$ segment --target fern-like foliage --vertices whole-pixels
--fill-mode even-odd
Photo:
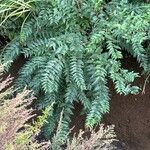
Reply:
[[[84,107],[84,111],[87,115],[86,122],[86,127],[92,127],[100,122],[103,115],[109,111],[109,89],[107,83],[109,78],[113,81],[117,93],[124,94],[136,94],[140,89],[136,86],[131,85],[136,77],[138,77],[138,74],[123,68],[122,69],[121,60],[124,56],[124,51],[128,51],[132,56],[136,58],[145,72],[149,72],[149,49],[142,44],[150,40],[150,4],[142,2],[133,3],[132,1],[124,0],[113,0],[109,1],[105,0],[84,0],[80,1],[74,0],[53,0],[49,1],[45,0],[41,1],[37,1],[30,2],[30,11],[17,19],[12,16],[5,20],[0,28],[0,33],[5,36],[9,37],[11,41],[7,45],[2,54],[2,58],[3,62],[10,62],[6,67],[7,71],[11,67],[11,63],[20,55],[24,55],[28,60],[20,70],[16,85],[18,89],[22,89],[25,86],[33,90],[39,99],[37,104],[37,108],[42,109],[55,102],[52,115],[48,117],[48,120],[43,129],[44,134],[49,138],[54,129],[56,124],[62,115],[62,129],[59,133],[60,140],[57,141],[62,141],[66,134],[69,128],[69,124],[72,113],[73,105],[74,101],[80,101]],[[3,7],[0,7],[0,14],[1,12]],[[6,12],[11,14],[11,11]],[[62,110],[63,110],[63,114],[61,115]]]

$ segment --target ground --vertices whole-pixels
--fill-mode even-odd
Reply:
[[[114,124],[115,126],[115,130],[118,138],[122,144],[123,146],[123,150],[150,150],[150,85],[148,82],[146,85],[145,90],[145,95],[144,93],[143,95],[141,91],[138,95],[134,95],[122,96],[120,95],[115,92],[113,84],[109,82],[111,101],[110,102],[110,113],[105,115],[103,121],[103,123],[108,124]],[[75,104],[75,115],[73,118],[72,126],[76,126],[74,130],[75,133],[79,128],[84,128],[84,124],[85,118],[84,116],[80,116],[80,111],[82,106],[79,104]],[[141,68],[140,70],[139,65],[134,58],[128,58],[123,61],[123,64],[124,68],[127,68],[131,70],[135,70],[137,72],[141,72]],[[134,84],[137,85],[143,89],[143,86],[145,82],[145,77],[141,77],[137,78]]]
[[[111,93],[110,112],[109,114],[105,116],[104,121],[108,124],[114,124],[117,135],[120,141],[124,143],[125,150],[150,150],[150,85],[148,82],[146,85],[145,90],[145,94],[143,93],[142,92],[146,77],[141,77],[137,79],[136,78],[135,84],[141,87],[141,92],[137,95],[121,96],[115,93],[113,89],[113,85],[111,84],[110,83]],[[141,70],[139,67],[138,63],[132,58],[127,58],[129,59],[124,60],[124,67],[136,70],[137,72],[141,72]]]

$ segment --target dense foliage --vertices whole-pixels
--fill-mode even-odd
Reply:
[[[31,107],[31,104],[35,98],[32,93],[31,91],[24,89],[21,93],[17,93],[17,95],[13,97],[13,93],[15,89],[10,85],[12,82],[12,78],[9,77],[9,76],[5,79],[6,78],[2,78],[4,69],[3,64],[2,66],[0,62],[0,149],[3,150],[30,150],[37,150],[35,149],[44,150],[44,148],[46,148],[50,147],[49,143],[47,142],[37,142],[37,136],[40,132],[41,127],[42,127],[46,120],[46,119],[51,111],[52,110],[52,106],[48,106],[43,112],[43,116],[38,116],[36,120],[31,124],[27,124],[26,122],[34,118],[35,116],[34,111]]]
[[[113,81],[116,91],[121,94],[136,94],[140,89],[132,84],[135,78],[138,77],[138,74],[122,68],[121,61],[124,57],[124,53],[128,52],[131,56],[135,57],[145,72],[149,72],[149,53],[147,41],[150,39],[150,5],[146,2],[122,0],[113,0],[111,1],[101,0],[44,0],[21,1],[3,0],[0,5],[1,21],[0,34],[10,39],[2,54],[2,58],[3,62],[9,62],[6,66],[6,71],[10,68],[12,63],[22,54],[27,60],[19,72],[19,76],[16,82],[16,87],[21,90],[25,86],[33,90],[38,97],[37,108],[42,109],[54,102],[54,108],[52,114],[48,119],[44,127],[45,135],[48,139],[55,128],[63,109],[62,128],[58,136],[61,141],[66,138],[69,128],[70,119],[72,114],[73,105],[75,101],[81,102],[84,107],[83,112],[87,115],[85,123],[87,127],[92,127],[100,122],[103,115],[109,111],[109,89],[107,83],[109,78]]]
[[[12,82],[12,78],[8,77],[5,79],[1,77],[0,88],[0,147],[1,150],[63,150],[76,150],[81,149],[86,150],[86,149],[90,150],[97,149],[107,149],[111,150],[111,149],[115,150],[117,147],[113,144],[118,142],[114,130],[114,126],[108,126],[104,128],[104,125],[100,125],[99,130],[96,132],[92,130],[90,138],[83,138],[83,136],[86,132],[82,131],[77,135],[72,138],[74,139],[67,138],[65,142],[66,142],[66,146],[62,148],[61,145],[62,144],[59,140],[58,136],[61,129],[62,123],[61,125],[62,115],[61,115],[57,129],[57,130],[51,141],[52,142],[46,141],[41,141],[37,140],[41,132],[41,128],[45,122],[47,118],[51,113],[53,109],[53,103],[51,106],[47,106],[43,112],[41,116],[37,116],[31,108],[31,103],[36,99],[33,95],[31,91],[25,89],[20,93],[15,96],[13,94],[14,88],[10,85]],[[0,76],[3,75],[3,69],[4,69],[3,65],[0,65]],[[32,119],[32,121],[28,122]]]

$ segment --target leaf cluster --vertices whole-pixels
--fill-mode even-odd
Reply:
[[[37,106],[39,109],[43,109],[55,102],[52,114],[45,124],[43,131],[48,139],[54,130],[63,110],[62,119],[64,132],[61,132],[62,136],[58,137],[66,137],[66,130],[69,130],[69,125],[70,124],[74,101],[81,102],[84,106],[83,110],[86,115],[86,127],[92,127],[100,122],[103,115],[109,111],[109,105],[110,95],[109,97],[108,79],[112,80],[115,86],[116,92],[120,94],[135,94],[139,91],[138,87],[132,84],[135,78],[139,75],[133,71],[122,68],[121,61],[124,57],[124,52],[127,52],[134,57],[135,57],[145,72],[149,72],[149,53],[148,46],[144,47],[144,43],[150,41],[150,6],[148,3],[140,2],[135,3],[125,0],[114,0],[110,1],[100,0],[50,0],[44,0],[42,1],[38,0],[31,2],[26,0],[24,2],[31,5],[32,10],[20,17],[7,17],[0,27],[0,33],[5,36],[9,37],[11,40],[3,51],[2,56],[3,62],[9,62],[5,67],[7,71],[13,62],[21,55],[28,59],[19,72],[19,76],[16,82],[16,87],[21,90],[25,85],[30,89],[32,89],[38,98]],[[6,14],[11,14],[13,10],[8,10]],[[0,7],[0,14],[3,8],[4,7]],[[24,4],[19,1],[19,3]]]

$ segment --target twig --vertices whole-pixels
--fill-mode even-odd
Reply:
[[[150,73],[145,80],[143,87],[142,94],[142,95],[145,94],[145,90],[147,82],[150,76]]]

